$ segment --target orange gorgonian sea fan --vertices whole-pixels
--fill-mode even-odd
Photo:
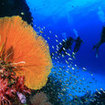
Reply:
[[[43,87],[46,83],[47,82],[47,78],[49,74],[52,67],[52,64],[49,52],[49,48],[48,45],[42,37],[37,35],[36,33],[30,25],[29,25],[18,16],[14,16],[12,17],[8,17],[0,18],[0,62],[6,63],[4,64],[7,65],[11,65],[14,67],[14,71],[16,74],[16,76],[24,76],[25,78],[25,84],[28,88],[33,89],[39,89]],[[0,65],[2,65],[1,63]]]

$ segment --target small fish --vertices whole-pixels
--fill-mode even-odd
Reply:
[[[40,30],[40,33],[42,33],[44,32]]]
[[[24,15],[24,12],[21,12],[21,15]]]

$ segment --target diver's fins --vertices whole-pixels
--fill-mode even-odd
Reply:
[[[97,59],[99,57],[97,53],[96,56]]]

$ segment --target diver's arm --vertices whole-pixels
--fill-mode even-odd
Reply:
[[[75,35],[76,38],[79,36],[77,31],[74,27],[73,31]]]
[[[93,46],[93,49],[99,49],[99,48],[101,45],[102,44],[100,40],[96,45]]]

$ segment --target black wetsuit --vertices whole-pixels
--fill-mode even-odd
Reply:
[[[81,37],[76,37],[78,38],[74,41],[76,42],[74,47],[74,51],[73,52],[75,53],[79,51],[81,44],[83,41],[79,38]]]
[[[62,47],[59,49],[58,54],[61,54],[63,50],[64,54],[67,50],[71,50],[71,47],[74,40],[72,37],[69,37],[68,39],[62,42]]]
[[[105,43],[105,27],[103,27],[102,34],[101,33],[101,38],[100,42],[103,43]]]
[[[101,45],[101,44],[105,43],[105,27],[103,27],[101,35],[101,39],[100,40],[97,44],[93,46],[93,50],[94,48],[98,49]]]
[[[31,13],[30,13],[28,5],[26,4],[26,0],[0,0],[0,17],[11,16],[17,15],[21,16],[23,20],[27,21],[28,24],[32,24],[33,23]]]
[[[98,50],[101,45],[101,44],[105,43],[105,27],[103,27],[101,35],[101,39],[100,40],[97,44],[93,46],[93,49],[96,49],[96,54],[98,57]]]

